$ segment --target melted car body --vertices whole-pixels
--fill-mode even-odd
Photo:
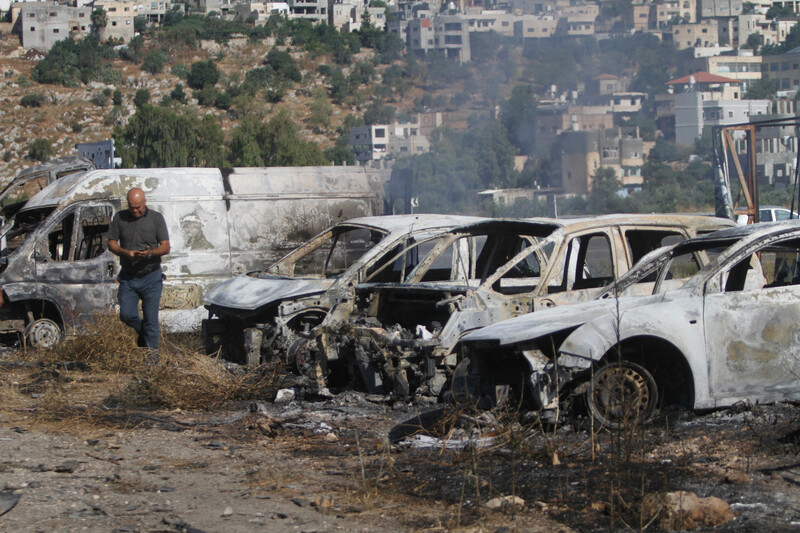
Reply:
[[[800,316],[800,221],[729,228],[654,252],[594,301],[508,320],[471,333],[462,339],[463,355],[469,366],[463,371],[462,390],[476,405],[493,406],[509,402],[554,416],[573,400],[582,397],[591,414],[602,424],[615,427],[649,420],[661,404],[678,404],[697,409],[727,406],[740,401],[764,402],[800,398],[800,342],[796,337],[796,321]],[[650,294],[642,295],[631,290],[638,285],[648,285]],[[675,279],[692,270],[693,274],[676,288]]]
[[[366,282],[355,287],[351,298],[343,298],[314,332],[314,341],[305,346],[304,360],[315,359],[323,368],[314,372],[328,374],[342,385],[360,382],[370,393],[391,393],[403,399],[413,393],[439,397],[458,358],[453,349],[464,334],[502,320],[540,310],[589,300],[604,286],[620,277],[640,258],[655,248],[728,226],[734,222],[709,217],[668,215],[612,215],[589,219],[559,220],[552,219],[488,220],[462,227],[399,252],[398,259],[410,254],[423,258],[400,282],[386,283]]]

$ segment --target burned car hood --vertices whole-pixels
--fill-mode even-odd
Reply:
[[[269,304],[278,302],[287,299],[292,299],[325,292],[335,283],[336,279],[295,278],[267,275],[260,272],[257,277],[247,274],[235,277],[218,285],[206,294],[204,298],[204,304],[243,310],[255,310]]]
[[[542,310],[499,322],[468,334],[462,338],[462,342],[469,343],[486,343],[496,345],[510,345],[533,340],[549,334],[576,328],[609,313],[623,312],[633,307],[637,307],[663,299],[663,294],[645,297],[613,298],[602,299]]]

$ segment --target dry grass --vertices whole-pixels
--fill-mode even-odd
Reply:
[[[272,399],[280,383],[281,368],[263,367],[255,369],[231,369],[220,359],[204,355],[199,349],[198,335],[163,335],[158,366],[146,367],[149,351],[135,346],[135,339],[132,331],[121,323],[115,315],[99,315],[88,333],[64,342],[51,350],[15,352],[6,358],[7,367],[0,374],[0,400],[5,408],[32,413],[39,422],[58,422],[66,424],[82,421],[105,426],[117,424],[120,411],[160,408],[183,409],[207,409],[233,400]]]

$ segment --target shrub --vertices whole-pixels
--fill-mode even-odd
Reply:
[[[134,99],[134,105],[138,108],[149,101],[150,97],[150,93],[148,89],[138,89],[135,94]]]
[[[215,98],[214,106],[220,109],[224,110],[228,110],[232,104],[232,96],[227,92],[222,92]]]
[[[51,142],[47,139],[41,138],[43,139],[37,139],[32,142],[29,148],[28,157],[31,159],[43,162],[51,158],[54,152]]]
[[[112,101],[115,106],[119,106],[122,105],[122,92],[118,89],[113,92],[112,99]]]
[[[219,71],[216,65],[213,61],[209,60],[210,61],[201,61],[193,63],[187,78],[187,85],[194,89],[201,89],[207,85],[213,86],[219,79]]]
[[[179,63],[172,67],[171,72],[174,75],[184,80],[188,78],[189,71],[185,64]]]
[[[90,100],[93,104],[99,107],[103,107],[107,105],[108,97],[101,92],[99,93],[94,93]]]
[[[2,158],[4,162],[8,162],[10,161],[12,157],[12,153],[8,150],[7,150],[5,151],[4,152]]]
[[[171,92],[169,96],[171,100],[177,101],[183,104],[187,104],[187,98],[182,84],[178,83],[175,87]]]
[[[194,97],[198,100],[198,104],[202,106],[209,106],[213,105],[219,93],[219,91],[212,85],[206,85],[201,89],[193,93]]]
[[[166,57],[164,53],[158,50],[154,50],[147,53],[144,57],[141,69],[152,74],[157,74],[163,71],[164,64]]]
[[[20,103],[23,107],[41,107],[43,104],[45,99],[43,94],[39,93],[35,93],[31,94],[26,94],[21,98]]]
[[[71,124],[71,129],[73,133],[79,133],[83,131],[83,125],[80,123],[76,121]]]

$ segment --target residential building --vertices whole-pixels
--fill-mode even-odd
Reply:
[[[244,1],[234,5],[234,16],[238,19],[245,20],[252,16],[255,17],[255,24],[262,24],[268,20],[273,13],[289,13],[289,5],[285,2]]]
[[[743,9],[743,0],[700,0],[700,5],[699,12],[701,19],[704,19],[712,17],[726,17],[737,16],[741,14]]]
[[[753,54],[753,50],[745,49],[739,49],[714,56],[698,58],[695,62],[697,70],[711,74],[740,81],[741,92],[745,93],[752,84],[761,79],[762,75],[762,56]]]
[[[762,118],[770,112],[771,106],[770,100],[727,100],[723,99],[715,100],[706,100],[702,92],[690,91],[675,95],[675,139],[677,144],[690,146],[703,135],[704,130],[708,127],[729,125],[746,122],[757,118]]]
[[[558,143],[561,152],[562,186],[565,194],[584,194],[592,189],[592,180],[599,168],[611,168],[616,174],[624,188],[631,191],[641,187],[643,182],[642,168],[647,154],[654,143],[645,143],[639,136],[638,128],[612,128],[584,131],[566,131],[560,135]]]
[[[134,25],[134,19],[137,13],[138,2],[130,0],[95,0],[93,4],[94,9],[103,9],[106,13],[107,22],[105,27],[99,29],[99,35],[102,40],[114,39],[124,42],[128,42],[135,36]]]
[[[718,29],[718,22],[712,18],[695,23],[685,23],[673,25],[671,32],[671,37],[677,48],[681,50],[697,47],[705,47],[714,46],[719,44]]]
[[[790,123],[783,126],[760,127],[756,129],[756,173],[759,183],[768,184],[780,188],[795,187],[794,179],[798,146],[798,135],[795,123]],[[774,103],[776,113],[757,118],[760,120],[797,119],[797,104],[791,99],[781,99]],[[737,153],[744,153],[745,145],[739,140],[734,140],[735,144],[742,143],[737,149]]]
[[[800,88],[800,46],[782,54],[762,56],[762,76],[771,80],[776,84],[779,96],[793,96]]]
[[[428,137],[434,129],[443,125],[444,115],[440,112],[414,114],[406,121],[397,121],[392,124],[362,126],[351,128],[349,135],[349,143],[359,163],[377,168],[389,168],[392,159],[404,155],[419,154],[430,150],[430,142]]]
[[[537,110],[536,129],[536,141],[537,147],[548,147],[553,145],[557,140],[560,134],[566,131],[574,131],[597,130],[612,128],[614,124],[614,115],[610,113],[607,106],[599,106],[577,105],[571,102],[546,103],[540,102]]]
[[[302,18],[309,19],[315,22],[328,22],[328,4],[327,0],[288,0],[290,18]]]
[[[471,58],[468,23],[466,19],[458,15],[440,15],[433,18],[417,18],[407,21],[407,31],[406,44],[409,51],[423,57],[434,50],[441,50],[447,58],[463,63],[469,62]]]
[[[519,40],[548,38],[554,35],[557,29],[558,21],[551,15],[519,15],[514,22],[514,37]]]
[[[92,7],[74,7],[62,5],[41,3],[25,3],[20,8],[17,22],[21,33],[22,47],[47,52],[58,41],[66,39],[71,33],[78,37],[82,37],[91,33],[91,19]]]

